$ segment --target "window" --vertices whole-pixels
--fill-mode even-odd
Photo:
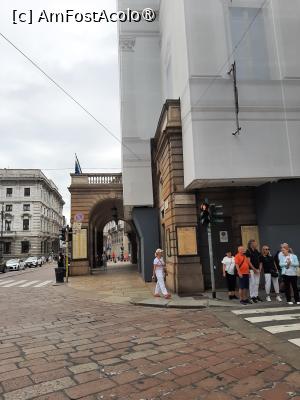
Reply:
[[[23,204],[23,211],[30,211],[30,204]]]
[[[5,230],[6,232],[10,232],[11,230],[11,221],[9,220],[5,220]]]
[[[12,205],[11,204],[7,204],[6,207],[6,212],[11,212],[12,210]]]
[[[270,79],[267,39],[266,34],[264,16],[263,12],[257,8],[239,7],[230,7],[230,23],[233,49],[238,44],[253,20],[255,20],[253,27],[248,32],[244,39],[240,44],[235,53],[235,57],[238,79]]]
[[[13,192],[13,188],[7,188],[6,191],[6,197],[12,197]]]
[[[30,188],[24,188],[24,195],[25,197],[29,197],[30,195]]]
[[[29,251],[30,246],[30,242],[28,241],[22,241],[21,244],[21,252],[24,253],[28,253]]]
[[[25,231],[29,230],[29,219],[23,219],[23,230]]]
[[[4,253],[7,254],[11,254],[11,242],[4,242]]]

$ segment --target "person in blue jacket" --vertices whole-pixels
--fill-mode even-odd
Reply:
[[[282,247],[282,251],[279,254],[279,264],[281,268],[283,280],[284,282],[286,299],[288,304],[293,304],[291,296],[291,286],[293,291],[294,296],[294,300],[296,304],[300,305],[299,293],[297,285],[297,268],[299,267],[299,263],[298,259],[296,255],[292,253],[290,247],[286,244]]]

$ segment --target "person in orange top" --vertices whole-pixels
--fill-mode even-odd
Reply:
[[[250,261],[245,254],[245,250],[243,246],[239,246],[238,248],[238,252],[235,256],[235,264],[236,268],[239,278],[239,287],[240,303],[244,305],[249,304],[250,302],[248,298],[249,283],[250,265]]]

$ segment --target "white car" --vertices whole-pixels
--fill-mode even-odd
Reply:
[[[25,262],[23,260],[19,259],[11,259],[6,262],[6,266],[7,270],[18,270],[25,269]]]
[[[32,267],[34,268],[40,266],[41,264],[40,259],[39,261],[38,257],[28,257],[25,261],[25,266],[28,267],[32,268]]]

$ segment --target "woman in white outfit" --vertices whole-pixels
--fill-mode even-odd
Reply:
[[[160,293],[162,293],[165,298],[167,299],[171,297],[166,288],[165,285],[164,279],[166,271],[165,264],[162,256],[163,250],[161,249],[157,249],[155,253],[155,258],[153,264],[153,274],[152,279],[157,279],[157,280],[154,297],[160,297]]]
[[[278,282],[279,273],[274,258],[270,253],[270,248],[265,244],[262,248],[262,253],[259,258],[260,264],[260,269],[263,270],[265,279],[266,301],[271,302],[270,292],[271,288],[271,283],[273,283],[274,290],[276,294],[276,300],[280,302],[282,301],[279,291],[279,280]]]

